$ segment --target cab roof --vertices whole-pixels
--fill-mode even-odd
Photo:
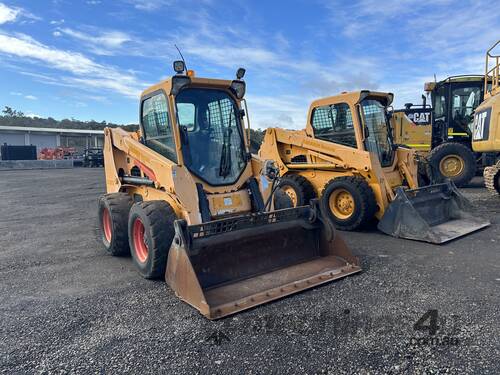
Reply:
[[[190,86],[221,88],[228,88],[231,86],[232,80],[227,80],[207,78],[192,76],[188,78],[190,78],[191,82]],[[151,93],[162,89],[169,93],[172,86],[172,79],[177,76],[172,76],[164,80],[147,88],[141,93],[141,97],[146,96]],[[187,77],[184,75],[177,75],[181,77]]]
[[[359,91],[343,92],[337,95],[332,96],[319,99],[315,100],[311,103],[311,107],[316,107],[345,102],[351,104],[357,104],[363,99],[367,97],[377,97],[385,99],[386,103],[385,105],[387,106],[391,104],[393,99],[393,94],[386,92],[381,92],[366,90],[361,90]]]

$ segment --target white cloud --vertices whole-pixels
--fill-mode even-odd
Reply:
[[[172,3],[172,1],[168,0],[127,0],[127,2],[133,4],[136,9],[146,11],[152,11],[157,10],[165,6],[173,4]]]
[[[32,95],[24,95],[23,93],[19,92],[10,92],[9,94],[13,96],[22,96],[26,99],[31,100],[38,100],[38,98],[36,96]]]
[[[68,28],[59,29],[59,31],[69,36],[82,41],[87,42],[96,47],[112,48],[112,49],[121,47],[125,42],[131,41],[131,37],[127,34],[123,32],[119,31],[105,31],[101,32],[97,35],[92,35],[79,31]]]
[[[80,53],[58,49],[43,44],[24,34],[9,35],[0,33],[0,53],[29,62],[43,63],[48,68],[60,70],[72,75],[58,77],[53,83],[61,82],[63,84],[75,85],[76,84],[100,90],[105,89],[117,92],[122,95],[136,98],[140,92],[144,84],[139,81],[136,76],[127,72],[123,72],[111,66],[98,63]],[[46,78],[49,82],[52,78],[47,76],[41,75],[41,80]]]
[[[59,31],[55,31],[51,34],[56,37],[59,37],[63,34]]]
[[[0,24],[2,24],[15,21],[21,11],[21,9],[17,8],[10,8],[5,5],[6,4],[0,3]]]

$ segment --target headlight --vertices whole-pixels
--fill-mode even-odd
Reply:
[[[176,61],[174,61],[173,64],[174,71],[179,74],[183,72],[185,69],[185,65],[184,61],[180,60]]]
[[[230,87],[231,89],[238,99],[242,99],[244,97],[246,86],[245,82],[240,80],[233,80]]]

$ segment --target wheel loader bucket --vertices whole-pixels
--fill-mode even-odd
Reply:
[[[358,259],[353,256],[342,239],[334,230],[330,223],[319,216],[319,208],[305,206],[218,220],[197,225],[187,226],[184,220],[175,221],[175,235],[169,254],[166,273],[166,281],[180,298],[197,309],[209,319],[217,319],[360,271]]]
[[[398,237],[440,244],[481,229],[490,225],[489,221],[473,216],[471,203],[462,195],[451,181],[411,190],[397,189],[395,199],[389,206],[378,225],[378,229],[387,234]]]

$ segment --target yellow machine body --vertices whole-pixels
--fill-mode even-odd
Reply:
[[[161,244],[161,250],[168,255],[165,267],[165,279],[178,296],[210,319],[215,319],[360,271],[359,263],[328,221],[321,220],[321,213],[314,205],[276,210],[272,199],[273,179],[266,172],[263,160],[249,152],[248,121],[244,121],[244,82],[240,80],[225,80],[198,78],[191,74],[179,74],[145,90],[141,97],[141,125],[139,131],[130,133],[120,129],[105,128],[104,154],[107,196],[115,194],[132,198],[135,203],[130,210],[145,202],[166,202],[175,213],[176,220],[160,231],[175,233],[169,243]],[[130,251],[136,246],[129,229]],[[235,160],[240,150],[245,157]],[[232,173],[235,179],[226,178],[227,173]],[[151,254],[152,244],[145,244]]]
[[[373,192],[376,208],[373,214],[379,221],[378,228],[384,232],[394,236],[436,243],[442,243],[489,225],[487,221],[474,219],[466,200],[450,182],[422,187],[418,187],[418,163],[414,149],[394,145],[392,140],[390,123],[387,117],[387,107],[392,101],[392,94],[365,90],[342,94],[313,101],[310,107],[305,130],[267,129],[259,154],[262,159],[274,159],[282,177],[297,180],[298,175],[302,184],[312,185],[313,195],[320,198],[324,211],[329,211],[338,228],[350,230],[357,228],[348,221],[356,214],[361,215],[356,207],[371,205],[355,198],[356,193],[344,187],[334,188],[332,184],[348,177],[355,177],[358,185],[367,183],[368,189],[363,190],[368,201],[372,199],[366,190]],[[298,194],[283,183],[285,192],[293,197]]]

